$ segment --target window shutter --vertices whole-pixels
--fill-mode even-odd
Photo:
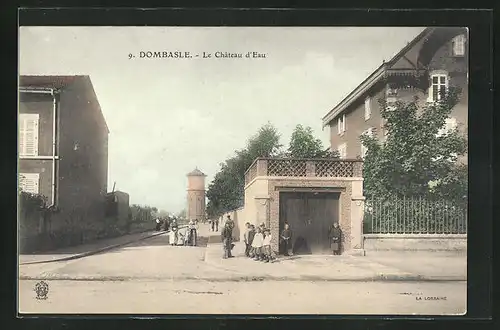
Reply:
[[[19,154],[22,156],[37,156],[38,154],[39,125],[39,114],[20,114],[19,119]]]
[[[39,174],[37,173],[20,173],[19,178],[20,185],[21,189],[22,190],[28,193],[37,194],[39,193]]]
[[[371,108],[370,101],[371,103],[370,97],[367,97],[365,100],[365,116],[364,114],[365,120],[368,120],[371,116]]]

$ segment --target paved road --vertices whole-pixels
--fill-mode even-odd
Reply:
[[[33,288],[36,281],[20,281],[20,313],[125,313],[148,314],[310,314],[415,314],[440,315],[461,314],[465,312],[466,284],[462,282],[438,283],[391,283],[377,282],[367,283],[327,282],[233,282],[183,281],[126,281],[122,282],[100,281],[87,282],[83,281],[49,281],[50,291],[47,300],[36,300]],[[443,297],[447,300],[428,300]]]
[[[412,282],[406,283],[382,282],[284,281],[243,282],[234,280],[224,268],[204,261],[206,239],[201,240],[201,247],[171,247],[165,234],[100,254],[74,260],[42,264],[21,265],[19,269],[21,278],[29,278],[19,281],[19,310],[23,313],[154,313],[167,314],[172,313],[273,314],[322,314],[459,314],[465,312],[466,300],[466,282]],[[38,278],[46,279],[50,287],[49,298],[45,300],[35,300],[34,286]],[[442,297],[447,300],[428,300]],[[277,267],[273,263],[264,266]]]

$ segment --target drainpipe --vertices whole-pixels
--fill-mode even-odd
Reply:
[[[19,88],[20,92],[29,93],[50,94],[53,99],[53,108],[52,143],[52,176],[51,203],[50,207],[56,206],[56,170],[56,155],[57,147],[56,132],[58,120],[57,101],[58,90],[51,88],[30,89],[32,88]]]
[[[57,143],[56,136],[57,129],[58,113],[57,92],[52,88],[51,93],[53,100],[53,114],[52,137],[52,184],[51,203],[50,207],[55,207],[57,199],[56,198],[57,189],[56,180],[57,180],[56,175],[56,163]]]

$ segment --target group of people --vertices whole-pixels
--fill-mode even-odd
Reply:
[[[213,219],[209,220],[209,225],[211,229],[212,232],[216,232],[217,231],[218,233],[219,227],[219,221],[220,220],[216,219],[211,220]]]
[[[272,250],[271,245],[272,234],[269,228],[266,228],[264,223],[257,227],[247,222],[246,225],[246,230],[244,234],[244,242],[246,246],[245,251],[245,255],[250,258],[256,261],[269,262],[273,262],[276,258]]]
[[[254,260],[268,263],[276,261],[276,254],[273,250],[271,244],[272,236],[270,228],[266,228],[264,223],[260,224],[258,227],[247,222],[244,234],[245,252],[245,256]],[[224,259],[233,257],[232,250],[234,246],[233,241],[233,230],[235,226],[234,222],[229,215],[228,215],[221,231],[221,236],[223,245]],[[289,224],[285,222],[284,228],[281,232],[279,238],[281,251],[284,256],[290,256],[290,250],[293,253],[297,243],[293,244],[293,234]],[[329,228],[328,235],[329,243],[331,252],[335,255],[339,255],[341,251],[341,244],[342,232],[337,221]]]
[[[169,235],[169,243],[173,246],[184,245],[197,246],[198,224],[198,220],[190,220],[188,224],[183,233],[179,231],[179,227],[176,219],[174,218],[171,223]]]

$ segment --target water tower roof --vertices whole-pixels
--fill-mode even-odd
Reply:
[[[196,169],[187,174],[187,176],[207,176],[197,168]]]

